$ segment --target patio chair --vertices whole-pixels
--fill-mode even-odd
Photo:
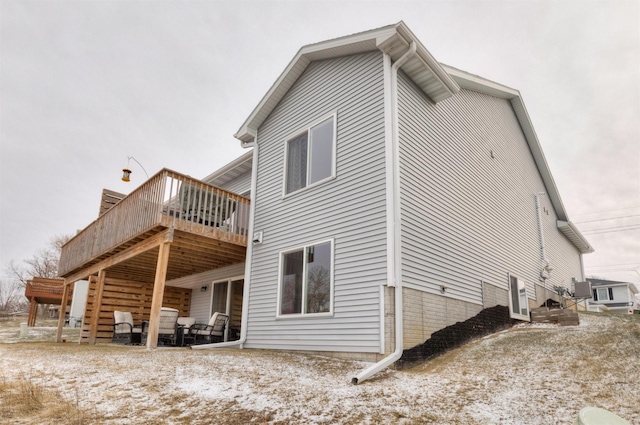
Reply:
[[[158,333],[158,344],[175,346],[177,341],[177,336],[178,330],[177,321],[179,313],[179,310],[167,307],[162,307],[160,311]],[[142,344],[146,344],[148,335],[148,320],[143,323],[142,339]]]
[[[131,312],[129,312],[114,310],[114,318],[112,342],[130,344],[139,344],[141,341],[142,328],[134,326],[133,318]]]
[[[188,336],[190,327],[197,322],[195,317],[179,317],[177,321],[178,331],[176,346],[184,346],[185,336]]]
[[[219,342],[223,341],[225,329],[229,319],[229,316],[223,313],[215,312],[207,324],[200,323],[195,323],[190,327],[188,335],[185,335],[185,344],[195,345],[205,343]]]

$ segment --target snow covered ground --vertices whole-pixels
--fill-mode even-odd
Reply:
[[[52,338],[55,328],[30,329],[29,342],[22,341],[16,328],[0,328],[0,381],[36,380],[78,404],[81,409],[94,412],[95,423],[126,424],[150,423],[231,424],[362,424],[394,423],[405,424],[573,424],[581,407],[595,406],[610,410],[633,424],[640,424],[640,321],[638,317],[580,314],[581,326],[524,325],[478,340],[414,368],[400,371],[389,370],[355,387],[350,379],[369,364],[306,354],[240,349],[192,350],[185,348],[151,349],[110,345],[86,346],[69,342],[74,338],[74,330],[65,330],[66,344],[36,341]],[[41,423],[23,418],[19,423]]]

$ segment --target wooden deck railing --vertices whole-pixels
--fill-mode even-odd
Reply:
[[[167,169],[163,169],[99,217],[62,247],[59,269],[59,275],[63,276],[69,272],[129,241],[155,228],[162,227],[172,228],[241,245],[246,246],[248,235],[249,199],[237,194],[213,186],[179,173]]]
[[[45,283],[41,282],[27,281],[25,289],[25,297],[30,298],[41,298],[58,299],[62,300],[63,292],[63,279],[58,282]]]

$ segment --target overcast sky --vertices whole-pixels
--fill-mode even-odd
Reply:
[[[571,220],[587,236],[597,253],[585,255],[586,273],[616,280],[640,282],[640,9],[638,1],[276,1],[29,1],[0,0],[0,266],[29,258],[55,235],[76,233],[97,218],[102,188],[128,193],[147,179],[141,167],[131,161],[132,181],[126,184],[119,179],[129,156],[136,158],[151,176],[164,167],[201,179],[244,152],[233,135],[301,46],[391,24],[403,20],[438,61],[520,90]]]

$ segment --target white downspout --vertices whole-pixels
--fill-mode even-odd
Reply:
[[[548,260],[546,256],[543,230],[541,213],[540,202],[540,197],[547,194],[544,192],[539,192],[535,197],[536,204],[536,208],[538,223],[538,227],[540,242],[540,248],[542,260],[546,263],[548,263]]]
[[[191,346],[191,349],[208,349],[240,346],[241,349],[246,340],[247,334],[249,299],[251,276],[251,262],[252,256],[254,220],[255,210],[255,202],[257,182],[258,148],[257,140],[257,134],[251,142],[247,143],[241,142],[241,146],[245,148],[253,147],[252,171],[251,184],[251,198],[249,219],[248,234],[245,269],[241,323],[241,334],[239,340],[227,342],[207,344],[195,345]]]
[[[542,219],[542,215],[540,201],[540,197],[547,195],[545,192],[540,192],[535,195],[536,209],[537,216],[539,237],[540,247],[540,252],[542,259],[543,264],[541,268],[540,274],[540,278],[543,282],[544,287],[546,288],[546,282],[550,277],[550,262],[546,255],[544,236]]]
[[[394,282],[390,282],[394,289],[395,297],[395,352],[364,370],[351,379],[353,384],[358,384],[368,379],[380,371],[390,366],[402,357],[403,349],[403,310],[402,287],[401,265],[400,202],[399,157],[399,146],[398,123],[397,74],[401,66],[416,53],[416,41],[412,41],[409,48],[391,67],[391,74],[390,95],[392,119],[392,138],[391,142],[393,155],[393,186],[389,189],[393,191],[393,204],[392,219],[394,224],[393,235],[393,256]]]

